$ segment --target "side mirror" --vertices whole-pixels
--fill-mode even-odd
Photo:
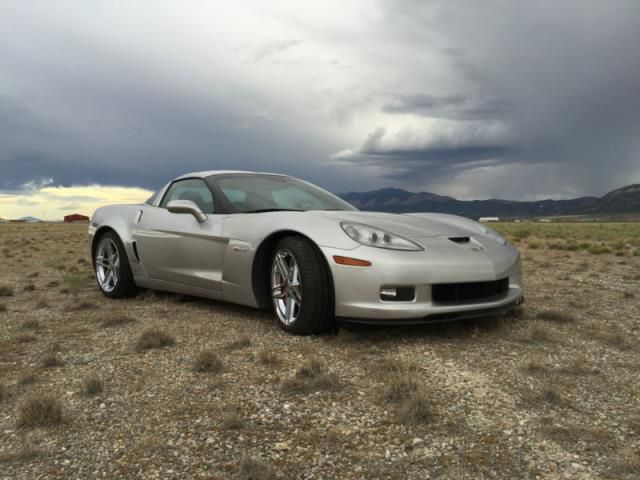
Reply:
[[[193,215],[198,222],[201,223],[207,220],[207,215],[193,202],[189,200],[172,200],[167,204],[167,208],[169,212],[173,213],[182,214],[189,214]]]

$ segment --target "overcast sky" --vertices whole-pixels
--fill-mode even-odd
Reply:
[[[56,214],[123,198],[123,188],[110,195],[108,187],[136,187],[131,192],[142,197],[176,175],[192,170],[232,168],[282,172],[302,177],[337,192],[393,186],[469,198],[535,199],[598,195],[640,179],[640,1],[345,1],[302,2],[298,1],[79,1],[35,2],[0,1],[0,217],[49,211],[55,203]]]

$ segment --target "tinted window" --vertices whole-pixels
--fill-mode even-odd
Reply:
[[[213,179],[230,203],[238,210],[242,212],[248,212],[258,210],[276,209],[293,210],[354,210],[354,207],[336,196],[307,182],[295,178],[283,176],[257,175],[248,174],[246,175],[227,175]]]
[[[165,208],[170,201],[175,200],[189,200],[193,202],[205,213],[214,213],[214,203],[212,194],[209,188],[203,180],[199,179],[187,179],[174,182],[167,191],[159,207]]]

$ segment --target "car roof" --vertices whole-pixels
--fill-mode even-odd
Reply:
[[[229,174],[246,174],[265,175],[269,175],[286,176],[286,175],[274,173],[264,172],[245,171],[239,170],[211,170],[207,171],[193,172],[182,175],[174,179],[175,180],[186,178],[207,178],[213,176]]]

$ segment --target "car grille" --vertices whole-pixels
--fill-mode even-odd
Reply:
[[[497,299],[506,295],[509,288],[509,279],[506,278],[495,281],[439,284],[432,285],[432,299],[434,303],[448,304],[477,301],[487,301]]]

